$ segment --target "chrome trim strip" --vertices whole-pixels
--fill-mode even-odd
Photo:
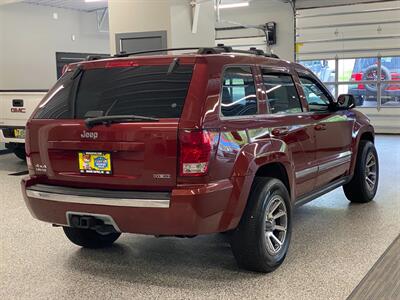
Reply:
[[[352,155],[352,151],[345,151],[347,152],[343,152],[338,155],[338,159],[339,158],[350,156]]]
[[[336,159],[336,160],[325,163],[320,165],[319,167],[319,171],[325,171],[334,167],[351,161],[350,157],[344,157],[342,158]]]
[[[319,172],[318,171],[318,166],[315,166],[310,168],[304,169],[295,173],[296,178],[299,178],[307,176],[311,174]]]
[[[304,169],[295,173],[296,179],[298,179],[309,175],[320,171],[324,171],[334,167],[351,161],[351,157],[352,153],[351,151],[347,151],[345,152],[339,153],[339,155],[333,160],[319,165]]]
[[[108,206],[129,207],[154,208],[170,208],[170,200],[160,199],[146,199],[112,198],[104,198],[83,196],[71,195],[58,194],[54,193],[43,192],[32,190],[26,190],[26,196],[39,199],[59,202],[83,204],[104,205]]]

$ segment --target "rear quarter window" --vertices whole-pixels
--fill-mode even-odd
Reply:
[[[221,96],[221,112],[223,116],[231,117],[236,116],[253,115],[257,114],[257,100],[254,80],[252,72],[250,67],[236,66],[238,67],[228,67],[223,74],[223,78]]]
[[[73,72],[67,72],[59,79],[53,88],[49,90],[39,105],[39,109],[33,118],[40,119],[69,119],[73,117],[72,106],[70,99],[72,88],[73,90],[74,80],[72,80]]]

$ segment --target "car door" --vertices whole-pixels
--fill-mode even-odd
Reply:
[[[315,188],[321,187],[345,175],[349,170],[351,158],[352,129],[354,121],[354,113],[350,111],[333,109],[333,98],[325,87],[319,81],[314,75],[302,72],[299,72],[299,78],[308,106],[309,111],[314,121],[314,130],[316,145],[316,160],[318,167],[318,175]]]
[[[268,120],[271,125],[270,131],[272,138],[283,140],[289,149],[295,169],[296,199],[310,192],[314,189],[317,172],[315,146],[313,122],[313,118],[305,111],[297,89],[295,81],[289,69],[281,67],[261,67],[263,83],[267,100],[268,116]]]

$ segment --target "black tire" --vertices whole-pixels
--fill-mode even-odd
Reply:
[[[370,66],[363,71],[363,80],[372,80],[368,76],[369,73],[375,71],[377,74],[378,70],[378,66],[375,64]],[[385,76],[383,77],[385,78],[381,80],[391,80],[391,74],[390,70],[386,67],[382,65],[381,68],[381,75]],[[377,85],[375,84],[364,84],[365,88],[370,92],[375,93],[377,92]],[[383,91],[387,88],[388,84],[382,83],[381,86],[381,90]]]
[[[349,201],[359,203],[366,203],[372,200],[376,193],[379,181],[379,165],[377,152],[373,143],[369,141],[365,140],[360,140],[359,146],[355,168],[354,174],[352,180],[348,183],[343,186],[344,193]],[[367,167],[367,163],[371,164],[370,160],[371,154],[375,160],[375,173],[374,184],[372,188],[366,178],[373,175],[367,176],[368,171],[371,169]]]
[[[292,221],[291,216],[291,204],[289,194],[284,184],[279,180],[272,178],[263,178],[255,178],[245,211],[238,226],[231,234],[231,247],[235,258],[239,267],[251,271],[266,273],[273,271],[281,265],[285,258],[288,250],[291,236]],[[273,226],[267,219],[267,212],[273,204],[277,202],[276,198],[285,205],[286,213],[286,232],[285,237],[281,240],[282,244],[276,253],[271,253],[267,239],[268,225]],[[279,206],[280,211],[274,215],[276,216],[283,211],[283,207]],[[271,214],[275,212],[274,209]]]
[[[73,243],[79,246],[86,248],[102,248],[110,246],[118,239],[121,234],[116,232],[107,234],[100,234],[94,230],[88,229],[84,229],[68,227],[63,227],[64,232],[68,239]]]
[[[13,150],[14,154],[20,159],[25,161],[26,160],[26,156],[25,149],[22,147],[18,147]]]

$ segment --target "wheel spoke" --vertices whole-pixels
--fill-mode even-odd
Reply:
[[[270,236],[270,237],[276,241],[276,243],[280,244],[278,245],[281,246],[282,244],[282,243],[272,232]]]
[[[272,207],[269,211],[270,214],[273,214],[278,207],[279,207],[280,203],[279,201],[276,201]]]
[[[286,212],[282,210],[280,210],[277,214],[272,216],[272,220],[273,218],[274,220],[286,215]]]
[[[367,184],[371,187],[369,188],[373,188],[374,184],[374,180],[373,182],[369,177],[366,177],[366,180]]]
[[[271,236],[271,232],[267,232],[266,235],[266,241],[268,245],[271,250],[275,250],[275,248],[270,238]]]
[[[375,162],[373,161],[369,163],[365,166],[368,168],[370,168],[374,166],[375,164]]]
[[[283,226],[279,225],[275,225],[274,229],[280,231],[286,231],[286,228]]]

